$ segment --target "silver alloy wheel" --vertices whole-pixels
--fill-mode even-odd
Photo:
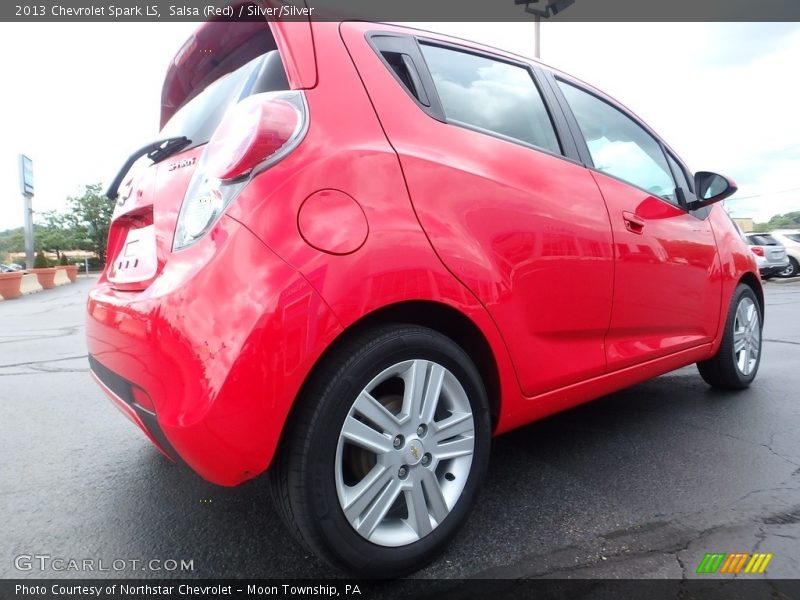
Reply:
[[[796,275],[795,270],[794,264],[790,261],[788,266],[782,271],[779,274],[780,277],[788,278],[793,276]]]
[[[472,409],[464,388],[450,371],[435,362],[424,360],[408,360],[387,368],[372,380],[359,394],[347,415],[340,431],[335,460],[335,480],[339,503],[349,523],[364,538],[380,546],[395,547],[410,544],[424,537],[443,522],[458,501],[469,477],[475,444]]]
[[[760,314],[757,307],[751,298],[743,297],[738,305],[734,322],[733,343],[733,354],[737,368],[742,375],[749,376],[757,365],[760,351],[761,341]]]

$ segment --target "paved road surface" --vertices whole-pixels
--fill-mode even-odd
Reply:
[[[800,577],[800,283],[768,284],[764,360],[755,386],[739,394],[711,392],[692,366],[503,436],[495,442],[490,476],[469,524],[448,551],[418,577],[691,577],[705,552],[763,551],[775,553],[767,572],[770,577]],[[117,559],[193,560],[192,577],[305,577],[335,575],[313,557],[305,555],[283,529],[271,507],[263,479],[232,489],[215,487],[167,463],[105,398],[88,376],[84,339],[83,308],[89,280],[0,304],[0,449],[0,577],[79,576],[69,572],[17,571],[13,558],[21,554],[46,554],[54,557],[111,561]],[[169,572],[126,570],[119,575],[160,578]]]

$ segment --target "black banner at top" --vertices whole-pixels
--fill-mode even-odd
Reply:
[[[0,22],[150,22],[203,21],[213,19],[248,20],[301,20],[336,21],[346,19],[405,22],[411,21],[496,22],[532,21],[537,18],[555,21],[611,22],[784,21],[800,21],[800,0],[305,0],[162,0],[11,0],[0,3]]]

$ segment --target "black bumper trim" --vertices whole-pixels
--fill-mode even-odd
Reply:
[[[91,370],[102,383],[133,410],[141,420],[148,432],[158,443],[161,447],[173,461],[182,464],[186,464],[165,436],[157,420],[156,415],[135,403],[132,390],[132,383],[120,376],[103,365],[90,354],[88,358]]]

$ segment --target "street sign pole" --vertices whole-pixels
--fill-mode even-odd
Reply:
[[[26,260],[26,269],[32,269],[34,261],[34,246],[33,217],[32,200],[34,191],[33,178],[32,160],[25,155],[19,154],[20,183],[20,190],[23,196],[24,216],[24,229]]]
[[[24,234],[25,242],[26,264],[26,269],[32,269],[34,262],[34,253],[33,217],[32,200],[32,194],[23,194],[24,212]]]

